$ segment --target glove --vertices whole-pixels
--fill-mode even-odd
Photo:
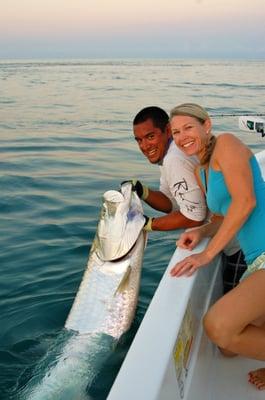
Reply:
[[[148,218],[145,214],[144,216],[145,220],[145,225],[144,223],[143,230],[147,232],[153,231],[152,230],[152,224],[153,218],[149,217]]]
[[[137,193],[138,197],[144,200],[148,197],[149,193],[149,191],[148,187],[142,184],[139,180],[133,179],[131,180],[127,180],[122,182],[121,185],[125,183],[131,183],[132,185],[132,189]]]

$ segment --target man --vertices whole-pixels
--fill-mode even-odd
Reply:
[[[133,181],[134,187],[139,197],[153,208],[166,213],[166,215],[153,218],[146,217],[146,223],[144,229],[148,231],[165,231],[183,228],[191,228],[200,225],[205,220],[207,212],[205,197],[198,184],[194,173],[198,160],[193,157],[188,157],[177,148],[171,136],[171,132],[168,114],[162,109],[155,106],[143,108],[136,116],[133,121],[133,130],[135,139],[140,149],[146,158],[153,164],[158,164],[160,171],[160,187],[158,191],[152,190],[139,181]],[[223,257],[223,273],[224,293],[230,290],[238,283],[241,276],[246,269],[244,257],[236,241],[232,241],[226,248]]]
[[[135,117],[133,123],[133,127],[134,135],[140,149],[146,158],[153,164],[159,165],[161,175],[160,180],[160,189],[157,191],[152,190],[144,185],[139,181],[135,181],[135,189],[140,197],[153,208],[167,214],[164,216],[153,218],[147,218],[145,229],[163,231],[172,230],[182,228],[190,228],[200,225],[206,217],[206,206],[204,196],[199,187],[194,174],[195,167],[198,163],[197,159],[185,156],[176,146],[172,139],[168,115],[164,110],[158,107],[153,106],[142,109]]]

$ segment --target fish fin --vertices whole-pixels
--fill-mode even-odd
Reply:
[[[119,284],[114,294],[114,295],[118,295],[116,294],[124,292],[128,285],[131,272],[132,269],[130,265],[129,265]]]

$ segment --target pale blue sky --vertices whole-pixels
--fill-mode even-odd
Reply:
[[[265,58],[265,0],[253,0],[246,5],[240,0],[136,0],[132,1],[118,0],[0,0],[0,58],[88,58],[133,57],[216,58]]]

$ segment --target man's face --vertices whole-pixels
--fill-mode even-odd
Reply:
[[[169,137],[171,136],[170,131],[169,124],[166,128],[164,132],[159,128],[155,127],[152,120],[149,119],[144,122],[138,124],[133,127],[135,139],[137,142],[139,147],[142,152],[148,159],[153,164],[157,163],[162,160],[167,150]]]

